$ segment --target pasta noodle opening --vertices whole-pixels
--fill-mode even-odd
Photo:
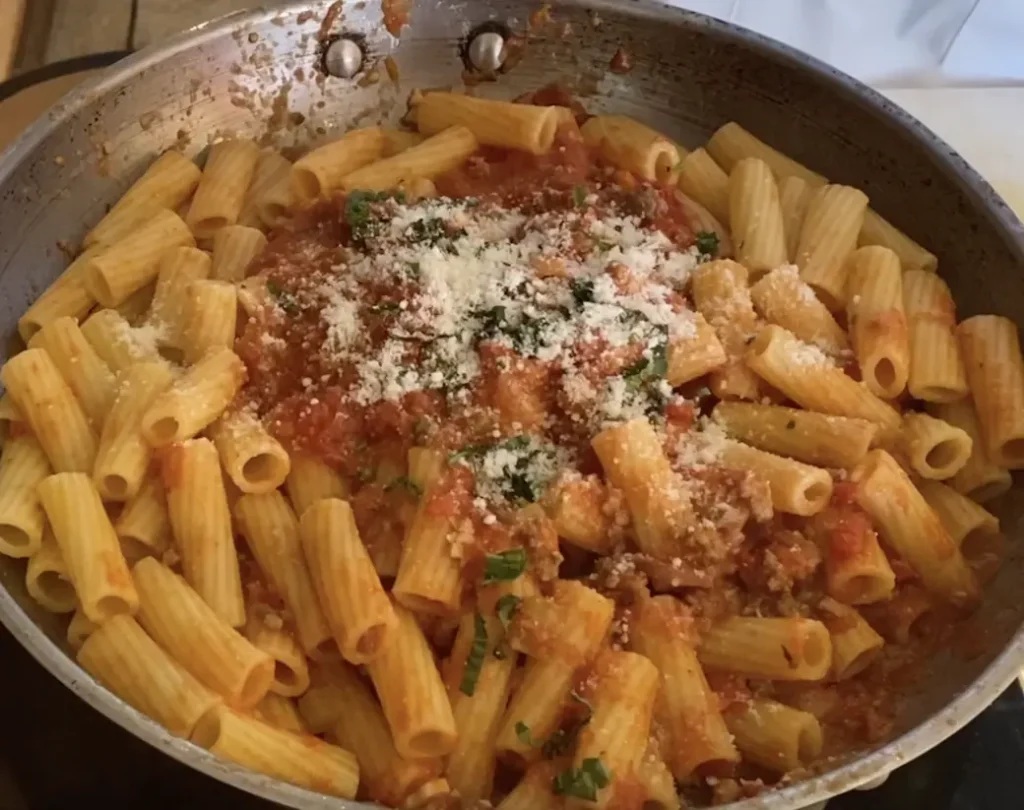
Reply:
[[[883,357],[876,362],[873,369],[872,375],[881,390],[890,391],[897,383],[896,369],[892,361],[888,358]]]
[[[369,627],[359,638],[356,644],[356,650],[360,656],[371,656],[381,649],[387,634],[389,627],[385,622]]]
[[[863,574],[850,577],[837,589],[836,598],[843,602],[850,604],[869,604],[885,598],[891,590],[890,585],[882,578]]]
[[[679,152],[670,144],[666,143],[663,148],[658,151],[655,157],[654,164],[654,175],[659,182],[665,182],[670,176],[679,163]]]
[[[259,665],[254,667],[247,677],[238,697],[238,704],[242,706],[252,706],[259,702],[269,689],[274,679],[275,673],[274,663],[270,660],[265,660]]]
[[[208,749],[212,748],[217,742],[221,734],[221,721],[218,707],[214,708],[201,718],[194,728],[190,741],[199,746]]]
[[[27,532],[17,526],[10,524],[0,524],[0,550],[9,556],[23,556],[24,551],[31,548],[32,541]]]
[[[227,218],[222,216],[215,216],[202,219],[195,223],[194,230],[199,234],[212,235],[213,232],[234,223]]]
[[[178,420],[170,415],[156,420],[149,425],[149,435],[152,443],[159,445],[168,444],[175,440],[179,431],[180,427]]]
[[[438,751],[443,751],[451,748],[452,741],[450,735],[438,730],[425,730],[409,737],[407,745],[410,753],[413,757],[424,757],[435,756]]]
[[[68,579],[55,571],[43,571],[36,577],[35,586],[48,602],[54,605],[61,606],[63,610],[72,610],[76,604],[77,598],[74,587]]]
[[[306,167],[300,166],[294,166],[292,170],[292,181],[299,186],[300,192],[300,196],[304,199],[315,199],[319,197],[321,193],[321,184],[319,179],[315,173]],[[280,210],[282,217],[285,213],[285,209],[281,206],[277,206]]]
[[[1001,456],[1004,462],[1009,462],[1012,467],[1024,462],[1024,438],[1015,438],[1003,443],[1001,450]]]
[[[808,506],[814,507],[821,506],[823,509],[825,504],[831,496],[832,487],[822,481],[817,481],[810,484],[803,492],[803,499],[807,502]]]
[[[831,656],[831,647],[830,638],[827,630],[820,632],[812,630],[803,637],[802,652],[802,660],[807,667],[814,668],[828,663]]]
[[[925,463],[937,472],[942,471],[963,459],[960,443],[953,439],[937,442],[927,453],[925,457]]]
[[[282,477],[280,460],[271,453],[259,453],[246,460],[242,468],[242,475],[245,480],[253,485],[279,481]]]
[[[261,217],[267,225],[279,224],[283,220],[287,218],[289,214],[289,209],[285,206],[278,203],[267,202],[262,205]]]
[[[128,482],[123,476],[112,474],[103,477],[102,486],[104,493],[108,498],[117,499],[122,499],[127,495],[128,489]]]
[[[330,638],[324,640],[313,649],[309,654],[310,659],[317,662],[322,662],[339,658],[339,652],[336,644],[334,640]]]
[[[95,609],[98,616],[101,622],[113,616],[123,613],[131,613],[131,607],[125,599],[119,596],[109,595],[101,598],[96,602]]]
[[[273,679],[275,683],[285,688],[290,688],[296,686],[299,681],[298,675],[292,667],[280,660],[274,661],[274,670]]]

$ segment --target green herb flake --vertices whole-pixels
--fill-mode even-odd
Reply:
[[[460,686],[460,691],[467,696],[473,696],[480,676],[485,657],[488,638],[487,637],[486,623],[481,613],[476,613],[474,619],[474,639],[467,658]]]
[[[514,548],[495,554],[488,554],[485,558],[485,566],[483,580],[484,585],[502,581],[511,581],[516,579],[525,571],[527,563],[527,556],[524,548]]]
[[[540,747],[540,743],[534,740],[531,734],[530,727],[525,723],[521,721],[517,721],[514,728],[516,735],[520,742],[533,748]]]
[[[517,612],[521,602],[521,598],[514,594],[505,594],[497,600],[496,607],[496,615],[505,631],[507,632],[511,622]]]
[[[598,790],[607,787],[611,780],[611,774],[599,758],[586,758],[578,769],[571,767],[561,772],[554,778],[552,787],[556,794],[587,801],[596,802]]]
[[[587,278],[574,278],[570,283],[571,292],[574,300],[578,306],[594,301],[594,283],[593,279]]]
[[[272,297],[280,308],[288,314],[293,316],[299,314],[300,307],[294,295],[283,288],[273,280],[267,280],[266,285],[267,293]]]
[[[720,245],[718,234],[712,231],[701,231],[696,234],[695,241],[696,246],[700,254],[714,258],[718,254]]]
[[[586,187],[581,185],[575,185],[572,190],[572,197],[575,207],[581,208],[585,205],[588,194]]]

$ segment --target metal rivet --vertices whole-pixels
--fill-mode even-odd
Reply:
[[[351,38],[342,37],[333,41],[328,47],[324,56],[324,65],[328,73],[334,77],[351,79],[358,73],[362,66],[364,56],[361,46]]]
[[[499,33],[492,31],[487,31],[479,34],[473,38],[468,47],[467,52],[469,60],[476,69],[486,73],[495,73],[502,67],[506,57],[504,37]]]

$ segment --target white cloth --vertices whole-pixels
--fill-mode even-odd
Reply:
[[[897,86],[974,83],[1008,83],[1024,79],[1024,2],[1020,0],[668,0],[671,4],[695,10],[750,28],[799,48],[867,82],[878,85]]]

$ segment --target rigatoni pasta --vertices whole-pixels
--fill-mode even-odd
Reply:
[[[1010,487],[1024,404],[1024,367],[1014,324],[994,315],[957,320],[935,257],[869,209],[863,191],[834,184],[730,122],[692,153],[643,123],[615,113],[592,116],[553,86],[508,103],[444,92],[413,93],[407,129],[359,128],[292,161],[243,139],[214,143],[203,172],[178,153],[163,155],[87,238],[89,246],[18,323],[30,349],[9,359],[1,374],[0,553],[26,558],[25,589],[48,610],[70,614],[67,641],[92,676],[138,709],[222,757],[315,791],[413,809],[443,804],[492,804],[502,809],[682,807],[675,780],[721,803],[820,763],[823,750],[841,756],[893,725],[894,667],[914,664],[971,610],[1008,551],[997,517],[981,505]]]

